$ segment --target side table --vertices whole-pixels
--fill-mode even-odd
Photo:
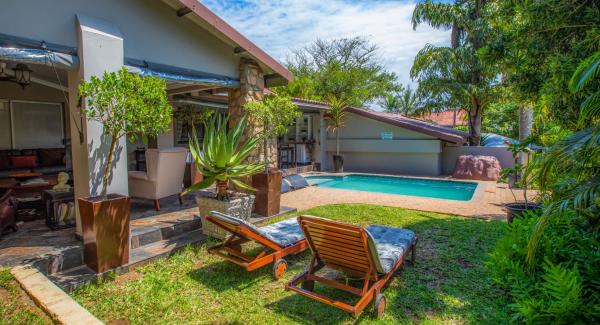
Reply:
[[[63,191],[45,190],[42,194],[42,200],[46,208],[46,225],[53,230],[61,229],[75,226],[75,211],[74,194],[72,190],[67,192]]]

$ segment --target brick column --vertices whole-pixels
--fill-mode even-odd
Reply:
[[[247,103],[251,101],[263,100],[264,96],[264,75],[259,65],[253,60],[242,58],[239,65],[240,77],[240,88],[229,90],[229,103],[228,105],[229,125],[234,125],[239,122],[242,117],[245,113],[243,107]],[[264,145],[262,140],[257,149],[248,158],[249,162],[264,162]],[[248,124],[242,142],[260,131],[260,127],[255,122],[250,120]],[[273,165],[277,165],[277,148],[274,140],[269,140],[269,160]]]

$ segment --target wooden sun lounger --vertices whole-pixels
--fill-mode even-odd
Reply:
[[[309,266],[305,271],[286,284],[286,289],[294,291],[300,294],[351,313],[354,317],[358,317],[370,302],[374,300],[375,313],[377,317],[381,317],[385,311],[386,301],[381,291],[384,286],[402,265],[405,257],[410,250],[412,254],[411,260],[414,264],[417,237],[412,231],[404,229],[379,226],[371,226],[367,228],[380,235],[379,239],[364,228],[359,226],[351,225],[311,216],[299,216],[297,219],[313,253]],[[329,287],[345,291],[360,297],[357,303],[352,305],[314,292],[314,285],[315,281]],[[330,279],[315,274],[325,266],[341,271],[353,278],[363,279],[363,285],[359,288],[355,287]],[[383,250],[391,248],[391,254],[378,252],[377,241]]]
[[[290,240],[283,240],[279,237],[271,236],[273,228],[276,228],[278,224],[289,223],[293,221],[295,226],[296,219],[287,220],[262,228],[258,228],[251,224],[242,220],[215,212],[211,212],[211,215],[205,216],[207,220],[232,234],[222,243],[209,248],[208,252],[219,256],[245,268],[248,271],[253,271],[266,265],[273,263],[273,274],[275,279],[279,279],[287,271],[287,263],[283,258],[288,255],[293,254],[297,254],[307,249],[307,242],[298,230],[302,238],[293,238]],[[242,252],[241,245],[251,241],[259,244],[264,248],[253,257]]]

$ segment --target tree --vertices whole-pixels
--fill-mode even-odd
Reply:
[[[385,70],[378,57],[378,48],[366,39],[357,37],[337,39],[330,41],[319,40],[293,53],[292,57],[287,60],[287,66],[296,78],[286,86],[275,90],[280,94],[286,94],[291,96],[317,100],[325,100],[333,97],[346,101],[349,106],[361,107],[365,104],[383,96],[388,91],[394,88],[395,75]]]
[[[420,100],[417,94],[412,90],[410,86],[402,87],[402,88],[399,92],[399,110],[403,115],[408,117],[416,115],[420,112],[421,108],[420,104]]]
[[[156,77],[144,77],[130,73],[123,67],[117,72],[105,72],[101,79],[93,75],[89,81],[83,81],[79,87],[79,93],[86,105],[84,111],[87,119],[97,121],[102,124],[104,133],[110,137],[110,145],[103,177],[102,196],[106,200],[108,184],[111,174],[114,153],[117,141],[124,136],[129,136],[133,142],[139,133],[145,137],[154,136],[166,132],[171,124],[172,120],[173,108],[169,105],[166,90],[166,84],[164,80]]]
[[[481,51],[482,57],[487,61],[498,65],[503,73],[503,83],[522,109],[536,110],[535,127],[539,137],[550,132],[557,134],[565,133],[555,129],[559,127],[568,130],[577,130],[587,127],[579,122],[579,103],[584,100],[586,94],[569,91],[568,82],[581,61],[597,51],[600,37],[600,3],[596,1],[578,1],[556,0],[532,1],[513,1],[493,0],[484,18],[491,23],[491,28],[488,34],[491,40]],[[557,137],[551,137],[554,142]]]
[[[438,47],[428,44],[417,54],[411,72],[411,77],[419,82],[418,92],[422,98],[427,98],[424,102],[424,108],[428,110],[442,110],[448,107],[459,107],[464,109],[468,112],[469,130],[469,145],[480,145],[481,131],[483,113],[493,97],[493,88],[497,74],[492,66],[481,60],[478,52],[487,42],[486,36],[489,26],[483,18],[488,0],[458,0],[453,3],[437,3],[430,0],[416,4],[412,20],[414,29],[422,23],[427,23],[437,29],[452,29],[450,47]]]
[[[261,127],[256,135],[264,141],[264,151],[265,173],[268,173],[268,159],[269,155],[268,150],[268,141],[272,138],[286,134],[288,130],[287,127],[293,123],[301,114],[297,110],[297,106],[293,104],[290,97],[285,95],[279,96],[270,95],[265,97],[263,101],[251,101],[244,105],[244,109],[251,118],[259,123]]]
[[[380,102],[380,105],[384,108],[386,112],[391,113],[399,113],[400,101],[398,94],[394,93],[390,93],[386,94]]]
[[[328,100],[329,104],[329,109],[326,114],[325,117],[328,123],[328,128],[336,134],[336,155],[339,156],[339,133],[340,129],[344,126],[347,113],[346,108],[347,106],[343,100],[340,100],[335,97],[333,97]]]

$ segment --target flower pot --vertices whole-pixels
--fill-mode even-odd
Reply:
[[[78,199],[79,210],[81,217],[84,248],[84,260],[87,265],[98,273],[102,273],[120,266],[127,264],[129,261],[130,225],[129,215],[130,213],[130,199],[126,196],[115,194],[109,194],[107,198],[95,197],[82,198]]]
[[[508,203],[504,205],[507,211],[507,220],[510,224],[515,217],[520,217],[523,212],[528,211],[534,211],[539,210],[543,207],[539,204],[530,202],[527,203],[523,202],[516,202],[514,203]]]
[[[199,191],[196,196],[196,200],[201,218],[203,234],[223,240],[230,234],[206,220],[206,216],[212,211],[216,211],[236,217],[247,221],[250,219],[255,198],[254,195],[236,192],[231,194],[230,200],[217,200],[215,192],[209,191]]]
[[[337,173],[343,172],[343,168],[344,160],[343,156],[339,155],[333,155],[334,171]]]
[[[256,174],[252,176],[252,184],[257,190],[255,194],[254,209],[254,213],[267,217],[275,215],[280,212],[281,186],[282,182],[282,172],[277,170],[278,171],[270,171],[267,173]]]

